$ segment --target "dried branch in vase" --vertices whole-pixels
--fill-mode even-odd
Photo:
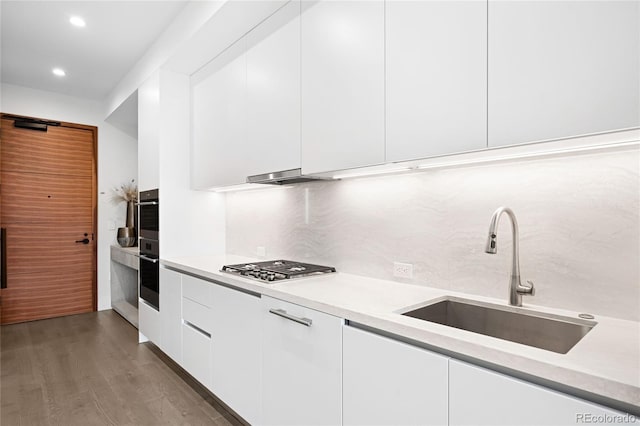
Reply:
[[[123,201],[127,202],[132,201],[137,201],[138,197],[138,189],[133,178],[130,182],[123,184],[118,188],[113,189],[114,194],[112,198],[114,202],[118,203]]]

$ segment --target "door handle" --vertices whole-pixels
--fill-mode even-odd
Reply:
[[[90,242],[91,241],[87,238],[85,238],[81,240],[76,240],[75,243],[89,244]]]
[[[7,267],[6,254],[6,250],[7,228],[0,228],[0,252],[1,250],[0,257],[0,288],[7,288]]]

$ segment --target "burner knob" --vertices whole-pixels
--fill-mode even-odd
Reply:
[[[264,280],[267,280],[268,274],[267,272],[261,272],[260,274],[260,278]]]
[[[275,279],[275,275],[274,273],[270,273],[269,275],[268,273],[267,280],[270,281],[274,281]]]

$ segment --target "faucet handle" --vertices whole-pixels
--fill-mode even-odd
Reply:
[[[531,280],[527,280],[527,284],[521,284],[518,286],[517,293],[523,295],[531,295],[531,296],[535,295],[535,289],[534,284]]]
[[[530,285],[531,291],[530,290],[530,295],[533,296],[535,295],[535,289],[533,281],[529,280],[527,280],[527,284]]]

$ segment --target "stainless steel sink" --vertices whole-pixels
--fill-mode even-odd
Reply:
[[[402,313],[403,315],[464,330],[547,350],[559,353],[565,354],[581,340],[597,323],[596,322],[529,311],[518,308],[495,305],[449,297],[425,306]]]

